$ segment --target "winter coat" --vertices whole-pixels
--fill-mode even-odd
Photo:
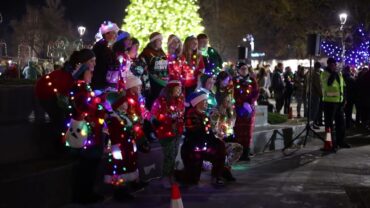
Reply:
[[[222,67],[222,59],[218,52],[213,48],[212,47],[208,47],[205,54],[202,51],[203,61],[205,65],[205,74],[213,75],[217,76],[220,71],[221,71]]]
[[[191,108],[186,112],[185,121],[185,140],[184,142],[191,146],[195,147],[195,151],[202,151],[203,149],[207,149],[207,142],[208,142],[213,139],[216,139],[212,131],[211,123],[209,118],[206,114],[205,112],[198,112],[195,108]]]
[[[273,90],[275,94],[283,94],[285,85],[283,79],[281,72],[277,70],[275,70],[272,75],[272,80],[271,87]]]
[[[235,109],[238,111],[239,108],[242,108],[244,103],[246,102],[253,106],[258,97],[259,93],[258,86],[256,79],[249,76],[243,77],[239,75],[234,78],[233,84],[234,82],[234,89]]]
[[[81,133],[79,129],[73,129],[76,127],[75,124],[77,122],[86,122],[88,131],[84,133],[87,135],[87,139],[84,145],[84,149],[85,149],[91,146],[98,146],[103,144],[102,137],[102,132],[105,116],[106,115],[102,104],[104,101],[104,94],[99,97],[95,95],[90,86],[90,85],[83,81],[77,80],[73,86],[70,92],[69,100],[70,104],[69,108],[70,110],[71,121],[69,124],[69,129],[67,130],[66,137],[70,136],[68,131],[75,133],[75,135]],[[65,145],[69,146],[68,144]],[[67,140],[68,143],[68,137]]]
[[[191,62],[189,64],[186,60],[186,57],[184,56],[180,59],[185,61],[183,68],[185,76],[184,86],[187,88],[191,88],[193,87],[195,89],[197,85],[199,76],[204,72],[205,65],[204,64],[203,58],[199,58],[200,54],[199,54],[192,56]],[[196,61],[199,60],[198,62]]]
[[[166,86],[166,84],[168,80],[168,74],[167,57],[165,53],[164,53],[162,49],[158,50],[155,50],[149,46],[146,46],[142,52],[139,56],[139,58],[143,60],[146,63],[148,72],[149,72],[149,76],[151,84],[151,86],[153,86],[153,82],[162,87]]]
[[[115,55],[112,49],[108,47],[108,43],[106,40],[102,39],[95,44],[93,48],[93,51],[96,57],[96,65],[93,74],[92,83],[91,83],[94,89],[103,89],[109,86],[108,82],[107,81],[107,72],[110,71],[114,71],[117,69],[118,65]]]
[[[183,134],[184,126],[184,114],[185,108],[184,101],[184,97],[182,96],[178,98],[173,98],[168,101],[165,96],[161,96],[156,99],[153,105],[151,111],[152,116],[156,118],[159,123],[158,125],[154,126],[154,130],[157,138],[162,139],[171,138],[180,136]]]
[[[74,83],[74,80],[71,74],[65,70],[61,69],[62,70],[56,70],[52,72],[41,77],[37,82],[35,88],[35,90],[37,98],[44,100],[52,99],[57,97],[58,96],[63,96],[68,97],[71,89]]]

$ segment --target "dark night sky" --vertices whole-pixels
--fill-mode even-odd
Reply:
[[[117,23],[119,27],[122,23],[125,8],[129,4],[129,0],[61,0],[62,4],[66,7],[65,18],[71,22],[75,26],[79,25],[83,25],[87,27],[86,36],[91,39],[93,38],[99,27],[102,22],[106,20],[110,20]],[[0,12],[2,13],[4,21],[3,24],[8,26],[10,20],[16,18],[20,18],[25,12],[26,8],[26,4],[37,6],[45,5],[45,0],[1,0],[0,7]],[[77,34],[77,28],[76,31]]]

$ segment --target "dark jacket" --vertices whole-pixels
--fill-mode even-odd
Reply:
[[[272,83],[271,87],[275,93],[282,94],[284,91],[284,87],[285,87],[283,79],[280,71],[276,70],[274,70],[272,77]]]
[[[108,43],[106,40],[102,39],[95,44],[93,48],[96,58],[96,65],[93,74],[92,82],[91,84],[94,89],[103,89],[108,86],[108,84],[106,80],[107,71],[110,70],[114,70],[114,68],[118,66],[113,50],[108,47]]]

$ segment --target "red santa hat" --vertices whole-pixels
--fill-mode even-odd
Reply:
[[[99,30],[101,34],[103,34],[114,31],[115,32],[117,33],[119,30],[118,26],[116,24],[109,21],[108,22],[104,22],[101,26]]]
[[[126,79],[125,84],[125,89],[127,90],[133,87],[142,85],[142,82],[138,77],[134,76],[130,76]]]
[[[150,42],[153,42],[159,39],[161,39],[162,41],[163,37],[162,34],[158,32],[154,32],[150,35],[149,40],[150,38]]]
[[[167,87],[170,87],[181,86],[181,82],[178,80],[171,80],[167,83]]]

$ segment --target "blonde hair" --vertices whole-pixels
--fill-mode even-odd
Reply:
[[[183,48],[181,40],[176,36],[176,35],[172,34],[168,37],[167,45],[167,49],[169,52],[170,48],[170,44],[171,45],[173,41],[177,40],[179,43],[179,45],[175,51],[176,56],[179,57],[182,55],[182,48]]]

